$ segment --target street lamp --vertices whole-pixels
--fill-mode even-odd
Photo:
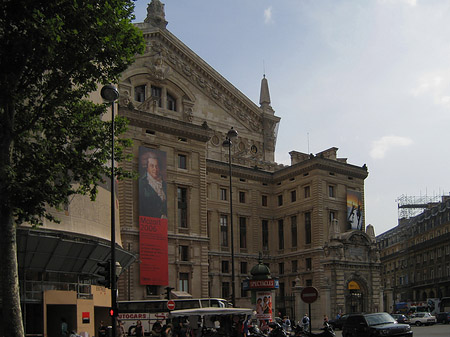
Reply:
[[[234,308],[236,306],[235,299],[236,299],[235,292],[235,278],[234,243],[234,236],[233,217],[232,194],[232,169],[231,152],[232,140],[238,136],[238,132],[231,127],[227,134],[226,138],[222,144],[224,147],[228,147],[229,163],[229,186],[230,194],[229,192],[230,198],[230,222],[231,252],[232,274],[232,302]]]
[[[117,304],[117,286],[116,277],[117,273],[116,266],[115,241],[116,243],[115,234],[115,198],[114,191],[115,193],[114,160],[114,102],[119,98],[119,93],[116,87],[110,84],[109,84],[102,87],[101,92],[101,96],[106,102],[111,103],[112,114],[111,133],[111,257],[110,261],[111,265],[110,269],[111,271],[111,305],[114,313],[111,315],[112,329],[112,337],[116,337],[116,326]]]

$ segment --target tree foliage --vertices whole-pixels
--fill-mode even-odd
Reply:
[[[3,0],[0,4],[0,234],[9,239],[0,239],[2,256],[15,248],[15,238],[5,234],[11,233],[11,226],[25,222],[40,224],[44,217],[55,220],[47,211],[48,206],[55,207],[67,202],[71,194],[87,194],[95,198],[98,183],[109,175],[108,161],[111,155],[111,122],[103,121],[102,117],[107,107],[103,104],[95,104],[89,100],[89,93],[95,91],[98,85],[117,81],[120,74],[133,62],[135,54],[143,51],[144,45],[141,32],[132,24],[134,5],[132,0]],[[13,266],[3,266],[2,273],[4,313],[5,306],[18,304],[4,302],[7,294],[14,281],[6,277],[17,278],[17,272],[8,270]],[[24,333],[6,324],[18,325],[9,318],[4,322],[6,336],[19,336]],[[115,160],[123,159],[122,147],[127,145],[127,141],[116,139]],[[127,122],[117,116],[115,123],[115,131],[118,135],[125,130]]]

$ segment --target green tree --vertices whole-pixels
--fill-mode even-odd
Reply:
[[[133,0],[3,0],[0,4],[0,257],[0,280],[2,287],[3,323],[4,335],[9,337],[24,336],[20,304],[16,244],[16,225],[26,222],[39,226],[45,218],[56,221],[47,211],[49,207],[57,208],[68,201],[68,197],[74,194],[90,195],[93,200],[97,192],[97,184],[109,175],[108,160],[111,155],[110,122],[101,121],[107,106],[90,102],[87,94],[96,90],[97,85],[117,81],[121,72],[132,63],[136,54],[144,52],[144,44],[141,32],[132,24],[134,5]],[[124,132],[127,122],[117,116],[115,126],[116,135]],[[116,140],[116,160],[123,159],[121,148],[127,145],[126,141]]]

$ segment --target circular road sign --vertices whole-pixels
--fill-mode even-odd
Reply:
[[[175,302],[173,300],[169,300],[167,303],[167,308],[170,310],[174,310],[175,308]]]
[[[318,290],[314,287],[308,286],[310,287],[305,287],[301,292],[301,299],[306,303],[312,303],[316,301],[318,297]]]

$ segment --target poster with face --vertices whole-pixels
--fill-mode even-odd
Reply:
[[[272,293],[269,291],[261,291],[256,293],[256,316],[258,320],[267,320],[272,321],[273,311]]]
[[[140,255],[140,283],[143,285],[168,285],[168,234],[167,211],[166,159],[166,153],[161,151],[144,147],[139,147],[139,201]]]
[[[347,221],[349,229],[353,229],[362,230],[363,220],[363,205],[362,192],[349,190],[347,192]]]

